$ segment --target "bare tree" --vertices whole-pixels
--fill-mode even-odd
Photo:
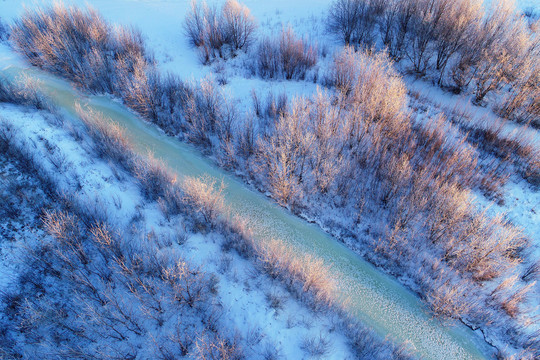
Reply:
[[[228,0],[223,6],[222,13],[224,24],[225,37],[234,50],[246,49],[253,41],[253,38],[256,27],[255,21],[247,7],[234,0]]]
[[[410,29],[408,33],[407,44],[405,51],[406,56],[411,62],[416,73],[423,75],[429,67],[433,51],[431,44],[440,25],[444,14],[448,11],[450,0],[421,0],[416,2],[415,10],[411,18]]]
[[[436,29],[434,35],[434,42],[436,57],[436,69],[440,72],[439,81],[439,85],[442,85],[443,78],[445,74],[445,70],[449,61],[456,53],[467,50],[466,48],[470,43],[468,38],[481,21],[483,15],[481,3],[470,0],[458,0],[460,1],[450,2],[447,9],[443,12],[440,24]]]
[[[206,27],[205,22],[206,22],[205,15],[208,10],[205,2],[201,3],[196,0],[191,0],[191,11],[187,13],[187,14],[184,20],[184,29],[188,37],[191,44],[196,47],[202,46],[204,41],[205,27]]]
[[[369,46],[372,43],[374,30],[378,18],[382,13],[384,1],[378,0],[335,0],[330,7],[327,23],[328,30],[342,38],[346,45],[353,44],[365,44]]]

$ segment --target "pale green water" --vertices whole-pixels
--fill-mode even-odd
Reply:
[[[246,220],[259,241],[275,238],[285,241],[300,254],[310,254],[332,265],[333,277],[339,281],[339,295],[350,299],[348,310],[380,334],[401,341],[408,341],[421,357],[428,359],[485,359],[488,352],[486,344],[475,334],[464,326],[446,327],[430,315],[417,297],[394,280],[382,273],[314,225],[308,223],[294,216],[265,197],[249,189],[236,178],[218,168],[188,145],[165,135],[154,126],[144,122],[121,105],[105,97],[82,95],[66,82],[34,69],[24,69],[20,65],[13,65],[17,61],[9,56],[0,59],[1,74],[12,78],[23,74],[40,80],[40,87],[57,105],[75,116],[75,103],[79,103],[84,107],[100,112],[124,127],[126,134],[140,152],[146,153],[150,150],[176,172],[180,178],[184,176],[197,176],[206,174],[221,180],[226,184],[225,199],[233,212]]]

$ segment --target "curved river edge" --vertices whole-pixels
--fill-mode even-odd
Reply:
[[[492,355],[492,351],[477,333],[464,326],[446,327],[432,316],[418,297],[395,280],[384,274],[351,250],[325,233],[320,228],[293,215],[264,196],[246,187],[242,181],[218,168],[192,147],[164,134],[157,127],[142,120],[122,105],[106,96],[86,96],[75,90],[70,83],[35,69],[29,68],[17,58],[15,54],[0,57],[1,74],[9,78],[24,76],[39,80],[38,87],[62,109],[71,115],[76,115],[75,104],[80,103],[84,108],[102,113],[106,117],[121,125],[138,152],[145,154],[150,150],[176,173],[178,177],[208,175],[224,182],[227,187],[224,193],[226,202],[235,214],[245,219],[259,241],[275,238],[280,239],[293,248],[295,252],[309,254],[331,265],[334,278],[338,279],[339,292],[336,296],[349,299],[347,310],[354,316],[365,323],[383,337],[389,336],[399,342],[406,342],[422,357],[428,359],[484,359]]]

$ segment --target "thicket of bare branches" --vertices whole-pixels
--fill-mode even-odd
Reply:
[[[384,120],[399,117],[404,109],[406,102],[406,88],[400,76],[396,71],[385,53],[379,53],[372,51],[356,51],[351,47],[346,47],[334,55],[334,58],[328,69],[324,81],[326,85],[335,87],[342,93],[347,101],[361,109],[363,116],[371,121]]]
[[[26,9],[22,17],[14,23],[11,38],[17,45],[18,49],[27,57],[32,64],[69,78],[84,88],[98,92],[117,93],[123,86],[122,77],[134,72],[137,63],[152,63],[152,58],[145,50],[141,33],[134,29],[121,27],[113,28],[107,24],[96,11],[90,8],[83,10],[76,7],[67,7],[58,3],[49,7],[32,10]]]
[[[37,84],[32,80],[28,78],[23,78],[19,83],[15,83],[0,76],[0,102],[12,103],[13,104],[29,106],[41,110],[45,109],[50,111],[54,111],[54,107],[37,89]]]
[[[316,46],[310,44],[296,35],[290,26],[283,29],[278,37],[266,37],[259,42],[257,51],[256,70],[261,77],[268,78],[275,78],[282,77],[288,80],[294,79],[299,80],[304,79],[308,70],[317,64],[318,54]]]
[[[225,207],[222,192],[224,191],[225,187],[223,183],[218,185],[216,180],[208,177],[196,178],[186,178],[182,185],[182,190],[185,192],[186,200],[190,207],[202,216],[205,222],[209,224],[214,224],[218,223],[218,218],[224,215],[225,211]]]
[[[183,97],[182,114],[185,119],[185,129],[190,140],[195,143],[207,146],[212,143],[212,137],[216,137],[222,142],[226,142],[231,138],[234,124],[237,120],[238,115],[234,106],[229,96],[225,94],[212,78],[205,78],[197,84],[192,85],[189,92]]]
[[[373,30],[376,26],[378,18],[383,9],[382,5],[384,1],[378,0],[335,0],[332,4],[329,10],[327,22],[327,26],[329,31],[340,36],[346,45],[365,44],[370,45],[374,39],[374,32]]]
[[[504,94],[502,103],[495,106],[496,112],[504,118],[515,120],[521,123],[530,124],[536,128],[540,128],[540,68],[537,63],[534,63],[534,59],[540,58],[539,50],[540,46],[535,50],[536,56],[531,56],[525,57],[519,65],[520,70],[517,74],[514,82],[506,94]]]
[[[235,0],[227,0],[219,10],[216,6],[210,6],[204,1],[200,2],[193,0],[191,4],[191,9],[184,21],[184,29],[192,45],[199,48],[201,60],[202,64],[207,64],[216,57],[227,58],[235,55],[237,51],[247,49],[254,39],[254,33],[257,27],[255,21],[247,7]]]
[[[531,26],[526,17],[516,12],[513,0],[496,0],[487,10],[479,2],[471,0],[452,1],[448,0],[389,0],[385,1],[371,0],[337,0],[330,7],[328,18],[328,30],[339,35],[345,43],[357,46],[370,47],[377,32],[393,60],[404,62],[404,66],[420,76],[433,76],[441,86],[448,87],[457,92],[471,90],[476,103],[483,104],[490,93],[510,91],[498,112],[505,117],[524,122],[531,121],[537,127],[537,91],[533,83],[538,70],[539,57],[538,48],[538,30]]]
[[[204,333],[210,343],[222,341],[225,337],[216,331],[217,308],[212,304],[215,282],[209,275],[183,261],[177,254],[163,252],[150,237],[142,236],[136,240],[123,238],[107,224],[83,221],[79,216],[60,210],[47,210],[43,219],[45,228],[53,239],[29,249],[24,270],[19,278],[19,288],[10,293],[10,313],[20,330],[18,341],[14,351],[22,351],[33,356],[89,357],[122,358],[142,355],[146,357],[165,358],[174,354],[185,355],[197,352],[196,344],[198,336]],[[70,203],[77,211],[82,210],[74,203]],[[145,345],[139,348],[136,343]],[[140,237],[136,234],[128,236]]]

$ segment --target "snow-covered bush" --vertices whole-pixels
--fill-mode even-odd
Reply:
[[[389,54],[395,61],[399,61],[404,57],[405,43],[410,21],[415,7],[415,1],[389,0],[385,3],[383,12],[381,15],[379,30],[381,39]]]
[[[184,30],[191,44],[199,48],[200,52],[201,62],[205,64],[209,63],[215,57],[225,58],[235,55],[237,51],[247,49],[253,41],[255,31],[257,26],[248,8],[235,0],[227,0],[219,10],[216,6],[208,6],[205,1],[200,2],[193,0],[191,4],[191,10],[186,16],[184,22]]]
[[[211,227],[218,223],[218,218],[224,216],[226,209],[224,203],[223,192],[225,188],[223,183],[217,184],[216,180],[209,177],[194,178],[188,177],[183,182],[181,186],[185,194],[185,202],[196,212],[202,215],[205,225]]]
[[[485,97],[491,92],[496,91],[506,84],[513,85],[517,77],[522,70],[527,70],[527,65],[523,66],[523,61],[534,61],[533,59],[538,59],[538,52],[530,52],[531,47],[535,46],[525,20],[515,13],[515,3],[511,0],[499,0],[494,2],[479,27],[475,35],[475,40],[467,50],[474,60],[473,65],[474,72],[472,77],[474,86],[475,103],[482,103]],[[532,55],[530,59],[525,60],[524,57]]]
[[[224,35],[226,42],[235,50],[245,49],[253,42],[254,32],[256,28],[255,20],[250,13],[249,9],[235,0],[227,0],[223,6],[222,13],[224,25],[223,26]]]
[[[482,17],[482,6],[480,2],[468,0],[460,0],[456,1],[448,2],[442,6],[443,10],[440,16],[439,24],[433,28],[433,42],[435,61],[435,69],[440,73],[438,82],[441,86],[447,75],[446,70],[449,63],[458,55],[460,51],[464,51],[469,44],[472,36]]]
[[[121,90],[124,84],[120,82],[123,73],[133,73],[136,64],[152,63],[151,57],[146,53],[140,32],[132,28],[111,28],[95,10],[89,8],[82,10],[76,7],[67,7],[58,3],[52,6],[33,10],[26,9],[22,17],[14,23],[11,37],[20,51],[27,57],[32,64],[69,78],[84,88],[99,92],[115,93]]]
[[[256,55],[257,57],[257,64],[256,68],[259,75],[265,78],[274,78],[283,77],[288,80],[294,79],[299,80],[304,79],[308,70],[315,66],[318,59],[318,55],[316,47],[303,39],[298,38],[290,26],[282,30],[278,38],[264,38],[259,43]]]
[[[211,145],[211,139],[214,134],[222,141],[230,139],[233,125],[237,119],[236,109],[230,98],[227,95],[215,82],[213,78],[205,78],[185,92],[182,101],[182,109],[188,138],[196,144]]]
[[[540,128],[540,65],[533,60],[539,58],[538,50],[535,48],[532,55],[525,55],[519,66],[515,74],[516,78],[508,93],[503,95],[503,102],[495,106],[496,112],[504,118],[511,119],[521,123],[527,123],[532,125],[533,127]],[[536,55],[533,54],[536,50]]]
[[[328,354],[331,348],[332,344],[321,334],[318,336],[312,337],[308,337],[304,338],[302,343],[302,347],[311,357],[315,357],[319,358],[323,357]]]
[[[130,167],[132,147],[124,135],[122,128],[111,120],[107,120],[100,114],[94,113],[84,109],[78,105],[77,110],[78,116],[85,125],[89,134],[93,139],[98,156],[110,159],[116,162],[125,168]]]
[[[268,37],[266,37],[259,41],[257,49],[257,61],[256,72],[261,76],[265,78],[277,78],[280,72],[279,50],[275,40]]]
[[[176,182],[176,178],[162,161],[153,157],[151,153],[146,156],[142,156],[132,155],[132,162],[130,170],[135,178],[139,180],[143,188],[143,192],[146,198],[154,201],[168,196],[174,193],[170,188],[173,188]],[[168,199],[169,203],[172,207],[175,197]],[[174,204],[174,208],[180,208],[180,205]]]
[[[238,360],[246,358],[239,345],[233,340],[233,341],[211,334],[207,333],[198,338],[195,345],[196,357],[202,360]]]
[[[206,17],[208,11],[206,4],[193,0],[191,3],[191,11],[186,16],[184,22],[184,29],[189,40],[192,45],[196,47],[203,45],[205,31],[207,31],[206,26],[207,28],[206,22],[208,21]]]
[[[169,73],[165,74],[161,74],[153,66],[145,68],[137,66],[135,72],[125,77],[126,81],[121,81],[126,84],[119,95],[124,100],[126,104],[145,118],[155,123],[171,134],[175,134],[184,129],[186,125],[183,120],[182,112],[185,105],[185,99],[193,93],[189,85],[185,84],[179,77]]]
[[[404,108],[406,103],[406,86],[385,53],[376,53],[361,50],[356,51],[351,47],[345,47],[335,55],[333,61],[327,71],[325,81],[326,85],[334,86],[341,92],[356,106],[363,109],[363,116],[370,121],[378,121],[391,119],[397,117]]]
[[[54,106],[37,89],[35,81],[27,77],[22,79],[22,81],[15,83],[4,78],[0,77],[0,102],[5,102],[9,103],[29,106],[41,110],[45,109],[50,111],[54,111]]]

